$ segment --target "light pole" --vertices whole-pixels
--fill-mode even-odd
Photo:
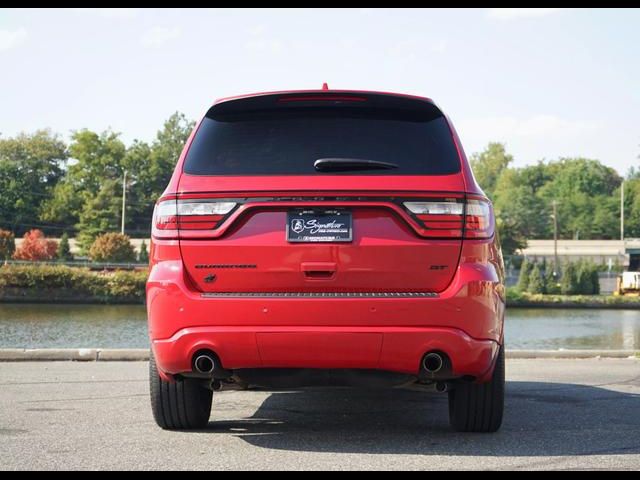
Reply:
[[[620,240],[624,242],[624,179],[623,179],[621,184],[620,215]]]
[[[553,212],[552,217],[554,221],[554,277],[557,278],[558,276],[558,251],[557,247],[558,239],[558,227],[557,210],[557,206],[558,202],[555,200],[552,201]]]
[[[121,228],[121,234],[124,234],[125,230],[125,219],[126,197],[126,184],[127,172],[125,169],[123,174],[122,197],[122,205]]]

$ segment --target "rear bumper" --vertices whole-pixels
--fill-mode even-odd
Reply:
[[[154,354],[160,369],[169,375],[192,370],[191,360],[199,350],[212,350],[218,355],[223,367],[230,370],[249,368],[305,368],[328,369],[373,369],[417,375],[420,369],[420,362],[425,353],[433,350],[445,352],[451,358],[453,376],[458,377],[469,375],[481,379],[491,368],[499,347],[498,343],[492,340],[475,340],[459,330],[443,328],[379,327],[333,327],[198,327],[182,329],[169,339],[153,341]]]
[[[159,370],[169,375],[191,371],[193,354],[202,349],[214,350],[225,369],[268,368],[373,369],[418,375],[422,357],[427,351],[438,350],[449,355],[454,376],[472,376],[481,381],[492,372],[495,357],[502,341],[504,306],[501,283],[491,263],[461,263],[451,285],[444,292],[425,298],[338,298],[226,297],[208,298],[189,286],[180,260],[154,263],[147,286],[147,306],[151,343]]]

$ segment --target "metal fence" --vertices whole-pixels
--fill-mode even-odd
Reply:
[[[128,263],[108,262],[93,262],[89,260],[84,260],[64,261],[60,260],[42,261],[14,260],[5,260],[1,263],[12,265],[39,265],[66,266],[80,268],[87,268],[91,270],[139,270],[149,268],[147,263],[132,262]]]

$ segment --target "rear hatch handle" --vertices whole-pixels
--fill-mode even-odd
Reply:
[[[301,270],[306,280],[330,280],[334,278],[337,270],[337,265],[333,262],[305,262],[301,264]]]

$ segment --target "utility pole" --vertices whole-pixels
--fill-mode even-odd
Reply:
[[[620,216],[620,240],[624,242],[624,180],[623,178],[621,185]]]
[[[127,172],[125,169],[123,175],[122,196],[122,206],[121,227],[121,233],[124,234],[125,230],[125,219],[126,197],[126,184]]]
[[[557,207],[557,201],[553,200],[552,204],[553,208],[554,232],[554,275],[557,279],[559,270],[558,269],[558,251],[557,247],[558,239],[558,230]]]

